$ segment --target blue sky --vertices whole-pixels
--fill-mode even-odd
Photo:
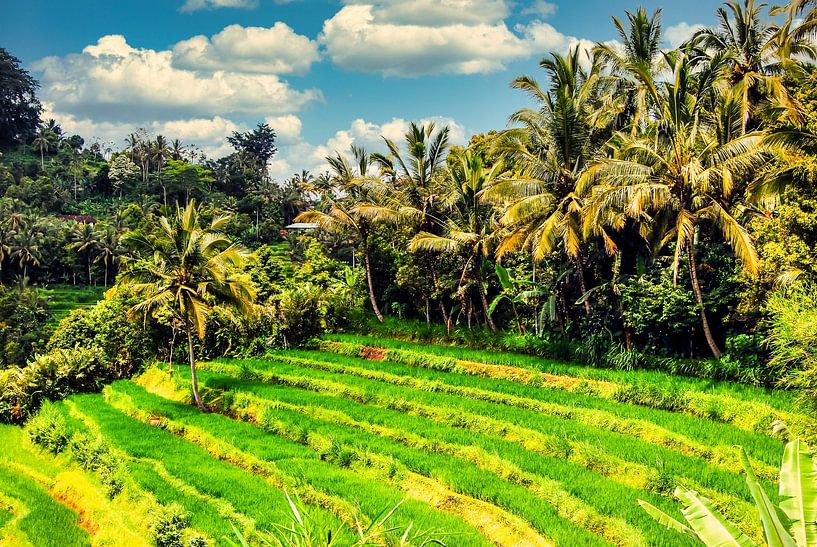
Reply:
[[[620,0],[415,0],[407,3],[399,0],[121,0],[103,2],[90,0],[5,1],[0,26],[1,45],[20,58],[42,82],[41,96],[49,112],[69,130],[121,149],[125,135],[137,126],[197,145],[213,157],[228,152],[223,136],[267,120],[279,133],[280,153],[271,170],[279,179],[303,168],[322,169],[322,156],[352,143],[377,148],[380,134],[397,138],[410,120],[433,120],[451,125],[453,140],[464,141],[471,133],[503,128],[510,113],[527,103],[523,95],[509,88],[510,79],[521,73],[537,74],[537,62],[545,53],[617,38],[609,17],[635,9],[639,3]],[[696,25],[712,24],[719,2],[708,0],[640,2],[651,11],[661,6],[668,45],[685,38]]]

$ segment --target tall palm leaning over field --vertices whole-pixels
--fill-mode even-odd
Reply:
[[[322,201],[329,202],[329,211],[325,212],[315,209],[302,213],[295,218],[296,222],[315,222],[323,229],[336,234],[353,238],[360,247],[365,269],[369,296],[372,308],[379,322],[383,322],[383,317],[378,305],[374,290],[370,254],[370,237],[374,221],[360,211],[365,210],[365,205],[371,202],[370,189],[375,180],[369,176],[368,170],[372,163],[372,158],[365,150],[353,145],[351,151],[355,161],[355,166],[350,165],[346,158],[340,153],[326,158],[332,170],[331,185],[326,186],[307,183],[302,186],[308,192],[320,195]]]
[[[198,391],[193,335],[204,338],[207,319],[214,306],[219,305],[246,315],[250,313],[256,296],[248,276],[240,271],[250,252],[232,242],[219,231],[229,222],[229,216],[216,216],[208,226],[201,226],[199,210],[192,199],[183,210],[177,206],[175,215],[171,218],[161,217],[156,233],[130,232],[123,236],[123,242],[136,253],[138,258],[127,260],[125,270],[117,279],[117,286],[125,287],[143,300],[131,308],[130,314],[143,315],[161,309],[169,311],[182,328],[187,337],[193,396],[196,404],[203,411],[207,410]]]
[[[522,169],[519,175],[494,184],[485,192],[488,199],[505,200],[510,202],[500,222],[510,230],[496,251],[498,256],[524,249],[531,250],[534,261],[541,261],[560,248],[574,266],[581,292],[586,293],[582,233],[584,198],[575,192],[575,184],[588,165],[595,150],[600,143],[598,137],[600,131],[611,124],[617,111],[612,103],[605,103],[601,96],[603,90],[597,61],[587,73],[581,68],[579,48],[574,48],[565,56],[555,54],[539,62],[551,83],[549,90],[542,89],[536,80],[528,76],[521,76],[512,83],[513,87],[527,92],[537,103],[537,109],[523,109],[512,115],[511,121],[522,125],[503,132],[495,142],[495,151]],[[590,303],[584,300],[585,310],[590,314]]]
[[[583,175],[577,186],[584,192],[593,184],[592,197],[586,211],[585,230],[604,223],[611,215],[624,214],[665,244],[676,243],[673,265],[676,283],[681,260],[684,255],[688,258],[691,283],[699,311],[703,333],[713,355],[718,358],[721,353],[713,337],[705,311],[702,290],[697,276],[696,249],[696,233],[707,224],[729,244],[748,272],[756,272],[758,265],[758,258],[749,234],[729,209],[729,202],[738,183],[767,160],[763,132],[752,132],[736,136],[718,131],[717,121],[723,116],[736,115],[728,93],[718,106],[728,112],[706,112],[699,97],[705,91],[696,89],[688,58],[679,52],[667,55],[668,64],[674,67],[673,79],[657,88],[653,100],[657,107],[654,124],[648,130],[635,135],[623,131],[612,139],[613,157],[598,160]]]
[[[481,302],[486,322],[492,331],[498,330],[490,314],[482,276],[482,267],[485,261],[493,252],[498,236],[495,224],[496,217],[494,207],[483,198],[483,190],[490,186],[502,172],[502,162],[497,162],[492,168],[486,168],[480,155],[469,150],[453,153],[454,159],[448,175],[442,181],[442,195],[441,206],[445,217],[444,234],[440,235],[422,231],[415,235],[409,246],[410,251],[423,250],[435,252],[462,252],[467,257],[459,281],[458,292],[465,306],[465,293],[471,285],[475,286]]]

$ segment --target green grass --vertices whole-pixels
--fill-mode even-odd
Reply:
[[[113,386],[115,390],[128,394],[141,409],[210,431],[219,438],[266,461],[275,462],[278,468],[297,481],[305,481],[320,490],[346,499],[360,508],[361,512],[371,520],[375,518],[385,509],[389,509],[400,503],[404,496],[397,490],[360,477],[354,472],[338,468],[320,460],[318,455],[307,447],[271,434],[251,425],[214,414],[202,414],[192,407],[164,399],[146,392],[143,388],[128,382],[119,382]],[[457,543],[463,545],[485,545],[484,541],[478,536],[475,530],[460,520],[415,501],[407,500],[389,523],[403,530],[411,524],[418,530],[443,530],[457,537]]]
[[[90,307],[103,298],[105,290],[103,286],[83,286],[61,285],[53,285],[48,288],[41,288],[39,291],[42,297],[48,299],[48,309],[51,315],[50,324],[56,325],[74,309]]]
[[[0,454],[0,495],[13,501],[22,512],[14,526],[16,532],[24,534],[24,539],[34,545],[61,547],[68,546],[90,545],[91,541],[87,532],[80,527],[77,514],[49,495],[47,487],[28,475],[20,472],[19,465],[49,478],[58,470],[58,466],[45,457],[41,457],[31,451],[26,445],[23,432],[18,428],[12,426],[0,425],[0,438],[4,447]],[[0,522],[0,537],[3,532],[2,527],[9,524],[15,515],[8,511],[2,511]]]
[[[203,493],[226,501],[239,512],[254,519],[259,529],[271,529],[274,524],[288,521],[290,510],[283,491],[272,487],[246,471],[214,458],[201,448],[183,440],[166,431],[154,428],[129,417],[106,403],[100,395],[82,395],[71,398],[71,402],[84,414],[93,419],[102,435],[116,448],[135,458],[160,460],[170,474]],[[340,523],[334,515],[316,508],[311,516],[331,529],[337,529]],[[218,527],[229,526],[225,523]]]
[[[387,348],[402,349],[458,359],[528,368],[547,373],[641,385],[654,385],[669,390],[692,390],[698,392],[725,395],[749,401],[763,402],[781,410],[791,410],[794,406],[795,394],[785,391],[768,389],[730,382],[696,378],[675,376],[660,371],[646,370],[622,371],[611,369],[600,369],[578,364],[566,363],[530,355],[465,348],[454,346],[433,345],[379,337],[347,334],[333,334],[322,337],[326,339]]]
[[[366,524],[402,501],[389,526],[432,532],[452,545],[488,545],[494,525],[509,515],[521,519],[518,530],[537,533],[558,545],[693,545],[692,540],[656,524],[636,503],[641,498],[680,519],[679,505],[670,495],[676,483],[701,491],[758,541],[760,529],[734,445],[745,446],[772,501],[779,499],[774,483],[784,445],[764,430],[729,414],[760,407],[784,414],[794,412],[789,395],[704,380],[668,377],[657,372],[600,370],[523,356],[345,335],[326,338],[349,344],[317,350],[274,351],[265,359],[222,360],[200,365],[200,384],[217,412],[204,414],[185,401],[189,371],[180,366],[173,377],[154,369],[136,380],[115,382],[101,394],[76,395],[57,405],[70,427],[99,435],[122,457],[130,481],[161,504],[179,503],[190,515],[190,526],[218,542],[230,535],[233,521],[250,536],[291,520],[284,489],[300,498],[319,527],[337,530],[355,514]],[[620,386],[677,393],[716,405],[710,418],[689,408],[651,408],[642,401],[623,403],[610,395]],[[32,461],[44,476],[53,477],[64,468],[68,459],[36,456],[26,444],[19,429],[0,430],[0,438],[15,438],[0,461]],[[37,495],[24,488],[30,476],[10,472],[15,483],[0,483],[0,500]],[[360,345],[390,348],[389,361],[359,358]],[[55,503],[76,520],[77,516],[39,487],[40,503]],[[0,527],[12,521],[13,514],[0,502]],[[516,367],[509,369],[463,366],[462,362]],[[558,375],[553,382],[529,371]],[[0,468],[0,479],[7,480],[9,465]],[[438,488],[443,498],[426,495]],[[351,539],[348,525],[341,542]]]

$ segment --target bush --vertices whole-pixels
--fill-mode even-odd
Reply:
[[[147,331],[142,323],[130,321],[126,313],[133,302],[127,295],[120,291],[111,297],[101,301],[91,308],[74,310],[59,325],[48,344],[49,349],[95,348],[103,352],[105,360],[109,364],[114,374],[111,378],[125,378],[137,372],[155,353],[155,348],[151,338],[151,333]]]
[[[105,363],[104,355],[97,349],[85,349],[55,350],[37,357],[25,367],[20,369],[10,369],[0,374],[0,421],[9,422],[18,422],[35,412],[45,399],[59,399],[76,392],[88,392],[97,390],[103,383],[113,378],[113,372]]]
[[[57,454],[63,451],[67,445],[70,437],[70,433],[63,415],[51,404],[46,402],[41,409],[39,413],[30,419],[26,425],[25,429],[31,441],[52,453]]]
[[[182,547],[186,530],[189,525],[190,514],[184,510],[182,506],[174,502],[166,506],[158,506],[153,512],[150,518],[149,529],[153,540],[158,547]]]
[[[76,433],[71,438],[68,444],[72,456],[83,468],[96,474],[105,488],[109,497],[114,498],[123,488],[125,483],[126,471],[123,464],[116,456],[110,447],[101,436],[93,437],[83,433]]]
[[[801,394],[801,401],[813,410],[817,410],[817,288],[813,285],[803,285],[797,288],[783,289],[771,295],[768,304],[768,310],[771,315],[771,333],[767,341],[771,354],[770,366],[780,373],[783,385],[798,390]]]
[[[41,351],[45,346],[49,329],[47,323],[49,316],[45,302],[36,290],[26,287],[10,288],[0,284],[0,368],[11,366],[24,366],[28,359],[37,351]]]

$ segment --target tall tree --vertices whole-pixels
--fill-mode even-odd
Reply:
[[[246,314],[250,313],[255,299],[255,292],[248,276],[240,271],[250,253],[230,240],[220,232],[230,220],[228,216],[216,216],[207,226],[201,223],[201,211],[191,199],[183,210],[177,206],[176,213],[172,218],[160,217],[157,232],[149,234],[139,231],[130,232],[123,237],[124,243],[137,253],[138,258],[127,261],[126,268],[117,281],[117,285],[126,287],[143,300],[131,308],[132,314],[143,315],[160,309],[169,311],[180,325],[187,338],[193,397],[200,410],[208,411],[199,394],[193,336],[204,338],[207,320],[215,305],[220,305]]]
[[[587,168],[599,144],[598,133],[610,124],[617,111],[603,97],[600,63],[594,62],[588,73],[582,69],[579,48],[573,48],[566,57],[556,54],[539,62],[550,82],[550,88],[545,90],[531,76],[521,76],[512,83],[513,87],[525,91],[536,101],[536,109],[523,109],[512,115],[511,121],[522,125],[499,135],[495,149],[520,169],[519,176],[495,184],[487,191],[490,198],[508,200],[508,205],[501,221],[510,230],[497,251],[498,256],[524,249],[530,250],[535,261],[541,261],[560,248],[574,266],[582,294],[586,293],[584,254],[582,249],[584,196],[575,191],[576,183]],[[589,300],[584,299],[585,312],[590,313]]]
[[[326,189],[310,186],[306,187],[308,191],[319,192],[330,205],[328,212],[313,209],[300,214],[295,220],[299,222],[315,222],[327,231],[353,238],[359,246],[364,262],[370,302],[378,321],[383,322],[383,317],[378,305],[374,289],[370,252],[370,241],[373,221],[367,213],[367,209],[375,205],[372,201],[373,187],[376,183],[375,179],[369,176],[368,170],[372,163],[372,156],[363,149],[353,145],[351,151],[355,161],[353,167],[341,153],[326,158],[332,169],[332,186]]]
[[[12,55],[5,48],[0,48],[0,145],[27,143],[35,134],[40,122],[41,105],[36,96],[38,84],[34,78],[22,67],[19,59]]]
[[[714,122],[718,117],[735,115],[735,110],[730,107],[728,94],[719,104],[720,112],[707,112],[700,97],[705,90],[696,89],[689,61],[684,54],[667,55],[668,64],[674,68],[673,78],[658,88],[652,99],[659,108],[653,128],[635,135],[623,131],[614,138],[615,151],[612,158],[600,159],[586,171],[578,185],[584,187],[595,182],[594,197],[584,219],[588,225],[604,223],[608,217],[624,215],[652,231],[663,244],[674,243],[674,269],[676,279],[682,257],[688,257],[690,280],[699,311],[703,333],[713,355],[718,358],[721,353],[714,339],[705,310],[696,257],[696,235],[702,227],[709,226],[727,242],[749,272],[757,270],[757,256],[749,234],[731,211],[728,203],[737,182],[768,160],[762,132],[752,132],[722,140]]]
[[[449,253],[461,253],[466,257],[460,277],[458,289],[465,309],[467,292],[470,287],[475,288],[483,308],[485,320],[492,331],[498,330],[490,314],[482,274],[483,266],[487,258],[493,254],[499,235],[495,225],[496,215],[493,205],[484,199],[484,190],[494,183],[502,172],[502,163],[498,162],[491,168],[484,167],[481,155],[466,150],[457,152],[454,156],[448,176],[444,177],[441,184],[442,206],[445,216],[444,231],[442,235],[421,231],[411,240],[409,249]]]

